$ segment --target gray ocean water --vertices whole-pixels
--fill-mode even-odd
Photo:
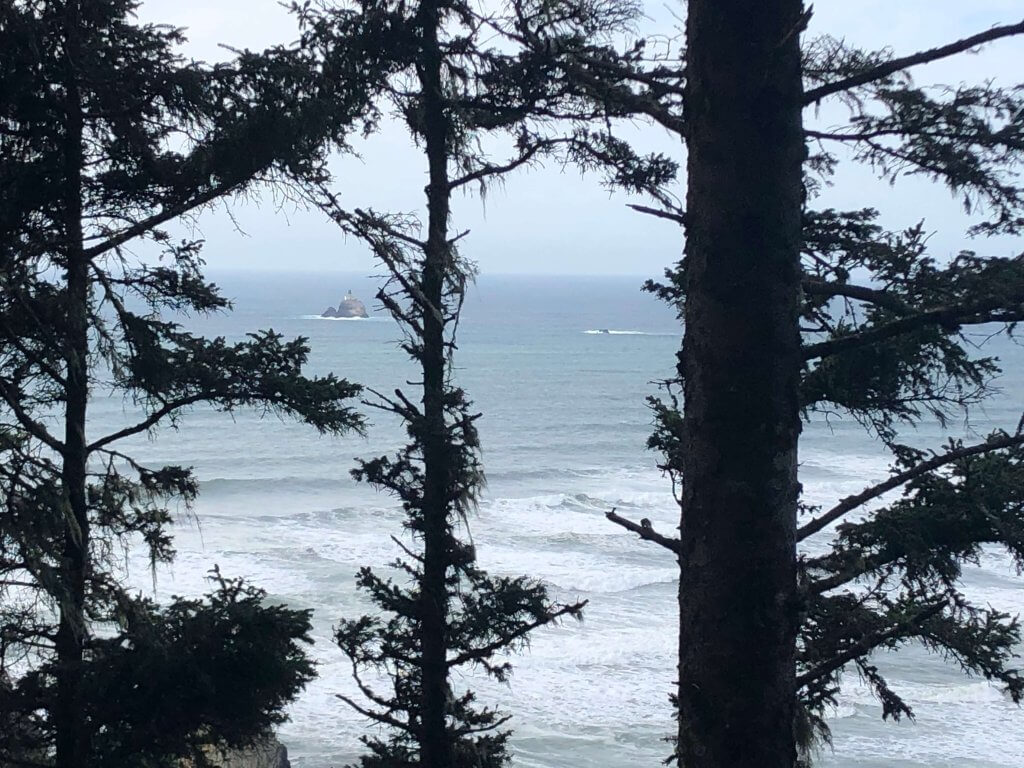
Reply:
[[[676,641],[675,572],[669,553],[639,541],[607,522],[603,514],[612,507],[670,532],[678,510],[645,445],[651,418],[643,400],[672,369],[680,331],[671,311],[639,290],[642,278],[482,277],[470,292],[460,333],[458,378],[484,415],[480,422],[488,486],[472,530],[482,565],[497,574],[529,574],[546,580],[557,598],[590,600],[584,621],[538,632],[507,686],[472,677],[457,681],[480,690],[482,700],[513,712],[515,765],[524,768],[657,766],[669,751],[662,739],[673,729],[669,704]],[[251,578],[278,600],[314,610],[319,677],[295,704],[281,734],[298,768],[339,767],[356,758],[367,723],[334,696],[355,693],[346,661],[329,640],[333,623],[367,609],[352,585],[359,566],[386,564],[397,552],[388,535],[401,533],[401,515],[395,502],[349,479],[355,458],[385,453],[403,441],[398,423],[373,413],[367,437],[320,438],[309,428],[244,412],[229,415],[197,410],[182,420],[181,429],[134,441],[130,448],[143,461],[191,464],[202,482],[195,522],[183,518],[177,532],[178,562],[158,575],[156,594],[200,594],[207,570],[216,562],[226,574]],[[885,766],[1018,766],[1024,758],[1024,713],[984,680],[968,679],[941,660],[912,647],[878,662],[917,710],[915,722],[882,723],[878,704],[856,678],[848,678],[841,704],[831,717],[835,749],[822,751],[818,764],[832,768],[881,768]],[[376,279],[359,276],[227,273],[214,276],[237,305],[233,314],[188,320],[190,328],[236,340],[258,327],[310,337],[313,373],[333,372],[386,392],[416,376],[396,344],[399,329],[382,315],[363,321],[322,320],[314,316],[350,289],[371,306]],[[809,501],[829,503],[886,476],[885,456],[852,420],[833,419],[808,425],[801,445],[802,479]],[[1024,355],[1018,347],[996,338],[982,352],[999,355],[1007,366],[1000,397],[971,415],[975,432],[1018,424],[1024,391]],[[967,575],[968,594],[1013,613],[1024,609],[1024,585],[1007,557],[992,550]],[[100,396],[93,406],[90,434],[132,420],[131,404]],[[944,435],[965,433],[958,421],[945,431],[930,423],[917,430],[914,440],[938,446]],[[135,560],[129,576],[144,591],[155,589],[143,560]]]

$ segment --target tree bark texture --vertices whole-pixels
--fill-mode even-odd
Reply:
[[[420,71],[423,110],[425,151],[428,159],[428,233],[421,284],[422,295],[431,306],[424,308],[422,353],[424,425],[423,443],[424,459],[424,548],[421,625],[422,690],[420,760],[422,768],[452,768],[454,763],[451,741],[446,730],[448,697],[447,640],[448,602],[446,580],[449,558],[448,494],[450,467],[444,405],[446,370],[443,310],[444,281],[449,265],[448,225],[449,221],[448,145],[448,124],[443,95],[441,53],[438,40],[440,16],[437,2],[424,2],[420,10],[422,25],[422,63]]]
[[[681,367],[684,383],[684,444],[680,556],[679,756],[681,768],[791,768],[794,762],[794,659],[797,622],[795,546],[797,495],[797,442],[800,430],[798,390],[801,365],[798,313],[800,294],[799,246],[802,199],[801,165],[805,155],[801,126],[800,0],[693,0],[688,4],[685,101],[688,156],[685,269],[685,327]]]
[[[83,768],[88,762],[89,738],[82,694],[82,665],[86,632],[85,601],[89,544],[89,525],[87,501],[87,471],[86,413],[88,394],[88,321],[89,263],[84,253],[82,224],[83,160],[83,106],[78,82],[81,57],[81,17],[79,0],[69,0],[65,5],[64,81],[65,105],[63,233],[66,280],[66,317],[63,332],[66,383],[65,432],[62,460],[62,499],[65,529],[60,574],[63,587],[58,629],[55,640],[57,659],[56,703],[53,709],[57,768]]]

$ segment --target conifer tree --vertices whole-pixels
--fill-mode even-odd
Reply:
[[[180,326],[175,315],[225,310],[229,304],[201,274],[200,241],[174,240],[162,226],[207,204],[275,179],[314,183],[325,178],[324,160],[366,110],[362,64],[340,59],[315,63],[298,49],[280,48],[258,55],[241,51],[233,63],[210,68],[179,57],[180,30],[135,22],[136,0],[16,0],[0,4],[0,393],[0,724],[0,761],[76,768],[89,765],[171,765],[183,754],[202,761],[202,744],[243,744],[282,718],[282,709],[313,673],[302,646],[309,627],[309,613],[267,605],[259,589],[215,575],[213,590],[205,601],[176,600],[164,609],[130,592],[123,581],[122,555],[127,547],[143,546],[154,568],[172,559],[172,509],[194,501],[198,485],[187,467],[145,467],[120,448],[121,440],[167,425],[195,404],[222,410],[250,407],[296,417],[321,432],[336,433],[361,426],[349,403],[360,388],[340,378],[302,376],[309,349],[304,341],[261,330],[240,343],[197,337]],[[126,399],[141,416],[120,430],[98,435],[89,416],[92,401],[112,393]]]
[[[892,455],[889,478],[826,508],[778,503],[764,513],[777,516],[776,533],[789,535],[796,562],[794,589],[778,593],[782,604],[791,604],[795,628],[794,733],[804,748],[829,735],[823,717],[840,692],[843,671],[856,670],[878,695],[885,719],[912,715],[911,708],[870,659],[871,652],[917,642],[964,670],[999,684],[1019,703],[1024,689],[1014,650],[1022,640],[1018,618],[975,603],[962,593],[961,570],[990,545],[1003,547],[1017,563],[1022,562],[1020,485],[1024,440],[1020,424],[1011,424],[973,444],[951,438],[946,445],[921,448],[906,432],[927,418],[942,425],[992,394],[1000,362],[977,349],[968,334],[979,326],[1012,336],[1024,313],[1024,257],[983,256],[967,248],[946,264],[927,252],[928,225],[914,222],[896,233],[882,228],[874,206],[846,212],[812,207],[843,161],[865,163],[891,184],[907,176],[923,176],[949,188],[976,219],[967,236],[1018,235],[1024,225],[1024,192],[1015,173],[1024,149],[1024,95],[1020,85],[917,86],[909,75],[916,67],[1024,33],[1024,23],[1002,25],[927,51],[898,57],[889,49],[865,52],[826,35],[803,42],[801,62],[804,112],[833,101],[847,108],[848,121],[826,130],[805,126],[801,239],[800,359],[786,363],[800,374],[799,407],[807,419],[824,413],[856,419]],[[666,382],[668,397],[651,400],[657,426],[649,446],[663,453],[662,468],[680,491],[681,540],[611,513],[610,520],[676,553],[681,565],[682,663],[677,700],[681,706],[678,756],[684,766],[742,764],[694,757],[692,743],[719,744],[736,730],[730,718],[704,715],[732,707],[743,686],[723,689],[703,715],[694,709],[694,697],[707,700],[688,673],[693,643],[719,645],[750,602],[721,604],[722,611],[694,612],[711,563],[736,563],[751,594],[758,594],[762,570],[741,565],[747,555],[756,564],[764,541],[744,524],[731,537],[707,539],[698,582],[686,582],[694,554],[695,480],[705,472],[725,483],[727,449],[709,454],[693,442],[700,410],[756,396],[743,360],[761,354],[754,335],[737,342],[737,370],[709,391],[701,338],[719,338],[732,316],[695,328],[695,303],[713,293],[720,305],[736,286],[718,283],[692,251],[698,196],[682,207],[640,208],[682,226],[687,236],[685,258],[648,288],[677,307],[687,326],[676,379]],[[718,146],[695,125],[708,100],[694,107],[693,41],[685,51],[652,61],[638,54],[631,69],[575,58],[563,64],[598,97],[646,116],[686,140],[691,152],[691,194],[695,143]],[[760,430],[741,419],[719,439],[768,446],[777,421]],[[789,9],[787,43],[804,32],[811,11],[792,19]],[[730,188],[749,202],[756,174]],[[766,120],[774,102],[756,102],[751,120]],[[789,306],[779,299],[764,309],[766,320]],[[693,28],[704,4],[689,3],[688,25]],[[796,547],[816,536],[814,556]],[[737,115],[752,103],[736,99],[732,107]],[[786,617],[765,631],[782,631]],[[880,504],[882,495],[894,493],[897,500]]]
[[[453,376],[457,326],[465,292],[475,269],[457,249],[462,236],[450,223],[451,196],[471,186],[485,187],[507,173],[556,153],[588,168],[628,154],[620,182],[628,172],[671,175],[674,166],[660,157],[635,158],[609,133],[588,128],[586,122],[604,111],[587,105],[564,73],[551,66],[551,51],[571,47],[584,51],[636,11],[623,3],[515,2],[489,8],[461,0],[364,0],[355,4],[296,5],[305,26],[304,43],[327,54],[337,46],[380,58],[380,68],[391,72],[385,91],[388,105],[404,122],[427,164],[425,226],[413,217],[348,207],[325,187],[319,204],[346,232],[363,240],[386,269],[390,280],[376,296],[405,333],[402,347],[421,371],[421,393],[376,393],[371,405],[398,415],[404,422],[410,442],[396,454],[361,462],[353,476],[389,493],[401,502],[412,544],[394,539],[403,554],[392,564],[399,577],[389,578],[364,567],[356,582],[382,613],[340,621],[336,641],[350,659],[362,699],[343,697],[354,709],[386,728],[386,737],[364,737],[368,751],[359,764],[370,767],[495,768],[508,762],[506,716],[477,702],[473,691],[459,690],[453,677],[461,668],[479,668],[500,681],[512,672],[504,654],[524,647],[532,630],[564,617],[579,617],[584,603],[552,604],[542,583],[527,577],[491,577],[478,564],[468,522],[483,483],[476,412]],[[480,147],[486,136],[511,137],[515,152],[506,160],[492,162]],[[390,678],[389,691],[374,684],[376,675]]]

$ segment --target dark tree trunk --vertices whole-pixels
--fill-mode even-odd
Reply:
[[[801,365],[798,314],[800,291],[799,248],[804,148],[801,129],[800,0],[690,0],[687,19],[686,106],[688,161],[685,273],[685,330],[681,367],[684,380],[684,445],[680,565],[679,757],[682,768],[791,768],[794,762],[794,660],[796,627],[795,532],[797,493],[798,387]]]
[[[424,134],[429,176],[427,189],[428,233],[421,285],[423,295],[430,306],[423,311],[423,347],[422,351],[424,426],[424,550],[421,623],[422,691],[420,761],[423,768],[453,768],[452,746],[446,730],[448,689],[446,632],[448,605],[446,578],[449,562],[448,492],[450,468],[444,406],[446,366],[443,311],[444,282],[449,260],[447,233],[449,217],[449,187],[447,165],[447,119],[442,88],[441,54],[438,42],[439,12],[437,2],[424,2],[421,8],[423,43],[423,60],[420,76],[423,95]]]
[[[88,392],[88,326],[87,307],[89,287],[88,262],[83,251],[82,214],[83,120],[77,68],[80,57],[80,16],[78,0],[69,0],[65,7],[65,106],[63,233],[65,240],[67,303],[64,333],[66,377],[65,436],[62,460],[63,501],[66,515],[61,574],[64,591],[55,643],[58,662],[57,701],[54,710],[57,768],[80,768],[87,764],[89,748],[82,694],[82,665],[85,634],[85,596],[89,541],[89,525],[86,494],[87,447],[85,433]]]

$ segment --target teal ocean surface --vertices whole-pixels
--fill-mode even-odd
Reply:
[[[681,333],[671,310],[639,290],[643,278],[523,277],[483,276],[469,294],[457,352],[458,378],[483,414],[480,424],[488,483],[472,532],[482,566],[496,573],[533,575],[547,581],[557,598],[590,600],[584,621],[538,632],[507,686],[470,676],[458,682],[478,689],[481,699],[513,713],[515,765],[527,768],[657,766],[670,749],[662,740],[673,728],[669,703],[676,640],[675,569],[670,555],[609,524],[603,514],[614,506],[633,519],[647,517],[665,532],[676,526],[678,510],[644,443],[651,429],[645,398],[672,369]],[[367,437],[320,438],[309,428],[248,412],[229,415],[198,410],[183,418],[179,429],[136,440],[130,449],[145,462],[193,465],[203,490],[193,520],[183,517],[176,534],[178,560],[155,581],[157,595],[201,593],[207,571],[216,563],[227,575],[248,577],[282,602],[314,609],[319,677],[296,703],[281,733],[297,768],[340,767],[356,759],[368,724],[334,695],[356,695],[347,661],[330,641],[332,624],[367,609],[354,587],[354,574],[363,564],[384,567],[398,552],[389,535],[401,535],[401,513],[395,501],[355,482],[348,476],[356,458],[388,452],[404,440],[398,423],[373,411]],[[915,722],[882,723],[880,706],[854,676],[848,679],[841,704],[831,716],[835,748],[819,755],[822,767],[969,766],[984,768],[1018,766],[1024,751],[1024,713],[984,680],[968,679],[942,660],[914,647],[877,661],[917,710]],[[350,290],[375,311],[373,278],[327,274],[227,274],[213,275],[236,304],[234,313],[186,320],[192,329],[237,340],[258,327],[310,338],[313,374],[330,371],[385,392],[417,377],[398,347],[398,326],[380,314],[363,321],[321,320],[317,315]],[[807,425],[801,446],[802,480],[810,502],[831,502],[886,476],[885,455],[854,421],[834,417]],[[982,352],[1001,356],[1007,368],[1000,397],[972,415],[974,433],[1017,426],[1024,397],[1024,353],[1003,338],[988,341]],[[1005,555],[993,550],[967,575],[967,593],[1011,613],[1024,609],[1024,584]],[[95,434],[132,419],[132,404],[97,393],[89,431]],[[144,559],[131,559],[130,577],[142,591],[155,590]],[[913,440],[937,447],[947,433],[931,422],[919,428]],[[966,425],[958,420],[948,432],[963,436]]]

